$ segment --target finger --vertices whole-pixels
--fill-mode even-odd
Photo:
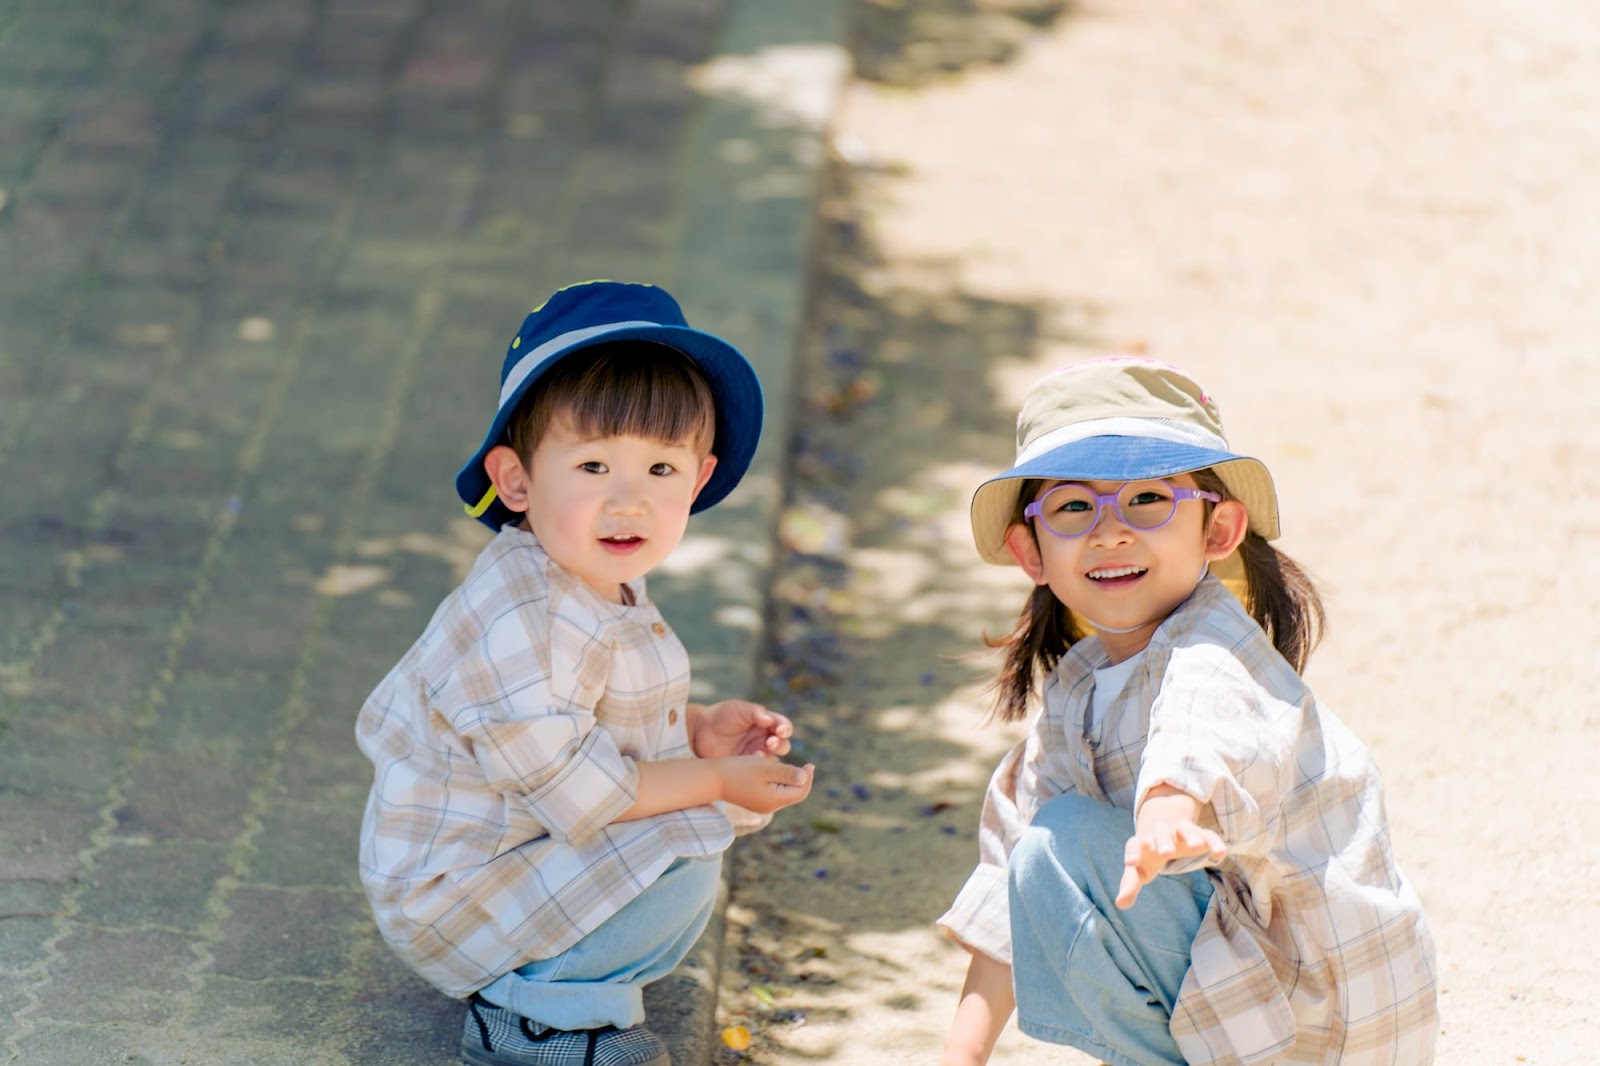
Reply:
[[[1125,846],[1124,855],[1125,865],[1137,865],[1144,861],[1151,848],[1149,843],[1144,837],[1134,836],[1129,838]]]
[[[810,765],[799,767],[787,763],[773,762],[770,778],[776,783],[792,787],[797,787],[809,785],[812,775],[812,769]]]
[[[1179,845],[1185,855],[1196,855],[1205,854],[1220,858],[1219,851],[1225,852],[1225,845],[1217,833],[1191,823],[1180,827],[1178,831]]]
[[[1130,865],[1125,867],[1124,872],[1114,904],[1120,909],[1127,909],[1133,905],[1137,898],[1144,882],[1137,866]]]
[[[813,780],[813,767],[809,764],[802,768],[789,767],[796,772],[790,783],[783,788],[790,802],[798,802],[809,794]]]

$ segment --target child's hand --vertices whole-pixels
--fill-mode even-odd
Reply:
[[[1150,790],[1139,812],[1134,836],[1128,840],[1125,850],[1125,870],[1115,902],[1118,908],[1126,909],[1132,906],[1143,886],[1154,880],[1171,860],[1204,855],[1218,861],[1226,855],[1226,845],[1218,834],[1197,824],[1201,804],[1192,797],[1168,786],[1160,785]]]
[[[691,747],[701,758],[718,758],[730,756],[757,755],[776,757],[789,753],[793,726],[789,719],[758,704],[744,700],[731,699],[721,701],[708,707],[689,704],[688,736]]]
[[[766,814],[801,801],[808,795],[812,785],[814,769],[812,763],[800,768],[764,755],[748,755],[718,759],[722,781],[722,799],[758,813]]]

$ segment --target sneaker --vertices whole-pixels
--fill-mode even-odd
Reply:
[[[621,1029],[611,1026],[596,1029],[567,1031],[542,1026],[474,995],[469,1000],[461,1046],[462,1060],[475,1066],[671,1066],[666,1046],[643,1024]]]

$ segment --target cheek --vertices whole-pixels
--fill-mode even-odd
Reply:
[[[1078,576],[1078,549],[1082,542],[1065,540],[1045,534],[1039,539],[1039,552],[1041,564],[1046,578],[1054,581],[1060,579],[1070,579]]]
[[[668,514],[680,511],[686,513],[694,500],[694,483],[692,479],[685,478],[681,479],[673,478],[670,484],[663,485],[654,495],[656,505]]]

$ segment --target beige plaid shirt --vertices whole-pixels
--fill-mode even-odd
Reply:
[[[558,954],[592,931],[648,886],[679,856],[711,856],[727,848],[735,834],[727,816],[711,805],[620,823],[613,821],[637,799],[637,761],[692,757],[684,722],[690,670],[686,651],[645,596],[643,580],[633,583],[635,605],[610,604],[550,560],[532,533],[507,526],[482,552],[464,582],[438,608],[424,633],[368,698],[357,720],[357,741],[376,769],[360,837],[360,873],[381,932],[394,949],[427,980],[458,998],[529,961]]]
[[[1158,630],[1093,741],[1085,736],[1095,669],[1109,662],[1096,638],[1075,644],[1045,682],[1044,708],[1028,738],[1006,756],[990,783],[980,827],[980,864],[939,924],[964,946],[1009,963],[1010,945],[1006,866],[1013,845],[1045,799],[1076,791],[1134,812],[1152,787],[1166,783],[1206,802],[1230,854],[1209,872],[1216,890],[1196,938],[1170,1027],[1188,1063],[1339,1063],[1343,1066],[1414,1066],[1431,1062],[1438,1028],[1434,947],[1418,899],[1393,862],[1379,773],[1360,742],[1322,706],[1222,583],[1209,576]],[[1193,859],[1168,869],[1180,873],[1206,863]]]

